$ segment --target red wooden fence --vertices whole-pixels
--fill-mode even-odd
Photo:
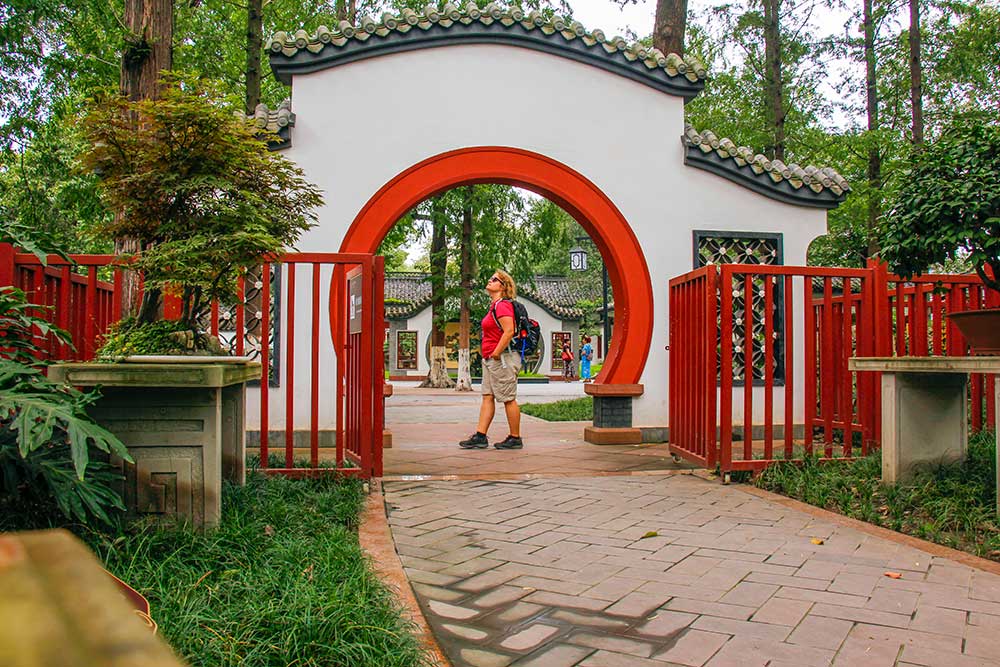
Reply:
[[[891,356],[966,355],[968,345],[945,316],[954,311],[1000,305],[975,276],[929,275],[905,280],[888,274],[884,266],[873,264],[864,269],[746,265],[708,266],[670,280],[670,450],[692,461],[723,470],[759,470],[778,460],[791,460],[817,454],[822,458],[852,458],[877,446],[881,430],[879,373],[851,373],[847,363],[851,356]],[[974,375],[970,380],[972,429],[994,428],[993,379]]]
[[[367,477],[382,475],[383,383],[383,339],[385,328],[383,312],[383,258],[367,254],[291,253],[261,266],[252,286],[240,279],[236,304],[213,303],[206,328],[227,341],[233,355],[255,355],[261,363],[259,401],[246,407],[259,417],[261,467],[269,472],[297,476],[312,474],[319,468],[320,413],[331,406],[336,413],[336,462],[345,474]],[[47,307],[37,314],[69,332],[76,350],[51,340],[43,341],[48,361],[91,360],[109,326],[121,318],[120,302],[115,297],[124,270],[113,255],[72,255],[69,260],[50,255],[45,264],[32,254],[15,253],[9,246],[0,244],[0,285],[14,285],[26,291],[30,302]],[[283,467],[269,467],[272,398],[284,398]],[[308,430],[309,468],[295,467],[295,433]],[[353,330],[347,314],[349,276],[354,277],[362,306],[357,312]],[[296,429],[296,408],[308,403],[308,427]],[[272,378],[272,356],[281,344],[281,378]],[[322,395],[320,380],[334,374],[334,396]],[[272,273],[280,269],[283,281],[274,283],[283,298],[272,301]],[[324,368],[322,360],[335,353],[340,362]],[[251,304],[245,297],[253,287],[260,291]],[[283,334],[272,320],[277,317],[284,326]],[[306,350],[297,349],[302,341],[309,341]],[[271,379],[278,379],[280,387],[272,387]],[[306,312],[295,307],[307,304]],[[328,289],[325,303],[321,295]]]

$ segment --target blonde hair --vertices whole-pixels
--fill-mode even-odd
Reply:
[[[515,281],[508,273],[500,269],[496,269],[493,273],[500,278],[502,287],[501,295],[503,298],[514,299],[516,298],[517,292]]]

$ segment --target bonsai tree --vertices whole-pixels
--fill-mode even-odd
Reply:
[[[971,118],[956,123],[935,141],[915,150],[912,157],[913,164],[902,176],[902,183],[884,222],[885,241],[882,256],[897,273],[905,277],[924,272],[933,265],[950,260],[963,260],[972,264],[979,277],[988,288],[1000,292],[1000,126]]]
[[[98,101],[83,123],[90,148],[82,156],[82,166],[98,174],[101,198],[117,214],[97,231],[127,242],[136,250],[128,259],[144,276],[144,293],[134,322],[127,326],[138,334],[161,316],[164,292],[181,297],[180,329],[193,331],[201,348],[206,341],[200,330],[213,300],[234,298],[239,275],[289,246],[316,221],[313,210],[323,203],[318,189],[306,181],[301,170],[285,158],[267,149],[266,136],[239,116],[221,105],[210,87],[176,74],[167,74],[160,99],[133,101],[117,96]]]

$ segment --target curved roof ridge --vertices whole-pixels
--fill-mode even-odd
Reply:
[[[272,69],[279,80],[289,84],[292,74],[310,72],[372,56],[426,47],[462,43],[510,43],[547,52],[596,65],[671,94],[693,99],[703,87],[707,73],[704,65],[692,55],[667,54],[637,42],[629,43],[621,37],[607,38],[602,30],[588,31],[577,21],[556,16],[548,18],[535,9],[527,12],[515,7],[505,7],[493,2],[481,9],[472,1],[462,8],[450,2],[439,9],[431,3],[419,12],[407,8],[397,15],[385,12],[378,21],[368,15],[363,16],[354,24],[342,20],[333,30],[321,25],[312,35],[301,29],[292,33],[281,31],[274,33],[268,44]]]
[[[772,160],[746,146],[739,146],[728,138],[720,138],[710,130],[699,131],[687,123],[682,140],[686,148],[685,164],[710,171],[767,196],[788,203],[821,208],[833,208],[843,201],[851,189],[847,180],[832,168],[809,165],[802,167],[794,163],[786,164],[779,160]]]
[[[243,115],[246,120],[260,130],[265,131],[273,135],[277,135],[277,140],[271,138],[268,142],[268,147],[272,150],[288,147],[291,143],[291,135],[290,130],[295,124],[295,115],[291,110],[291,98],[286,98],[273,110],[263,103],[256,105],[253,115]]]

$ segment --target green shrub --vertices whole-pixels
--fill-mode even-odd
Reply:
[[[1000,522],[996,516],[995,459],[995,436],[989,432],[981,432],[970,439],[966,462],[931,466],[920,469],[910,483],[891,486],[881,484],[881,455],[878,451],[852,462],[821,463],[815,458],[807,459],[803,465],[779,464],[768,468],[755,480],[758,486],[868,522],[1000,561]]]
[[[0,287],[0,331],[4,332],[4,347],[0,353],[0,530],[46,526],[58,522],[57,514],[84,523],[94,520],[109,523],[113,511],[125,509],[113,485],[122,477],[103,462],[92,460],[92,452],[113,453],[131,462],[124,445],[112,434],[92,421],[85,410],[99,395],[94,391],[86,393],[47,380],[36,357],[43,352],[36,341],[50,337],[69,346],[69,336],[32,313],[38,307],[29,305],[23,291],[10,287]]]
[[[223,513],[217,530],[199,532],[185,527],[133,526],[128,533],[112,537],[92,533],[87,537],[112,572],[141,591],[150,600],[152,616],[159,623],[161,634],[191,667],[217,667],[223,665],[321,667],[418,667],[428,664],[407,623],[403,620],[391,593],[372,572],[358,542],[356,528],[364,497],[360,481],[330,476],[306,481],[250,474],[244,488],[226,484],[223,491]]]
[[[590,395],[575,399],[569,399],[546,403],[530,403],[520,406],[523,413],[549,421],[589,421],[593,419],[593,399]]]

